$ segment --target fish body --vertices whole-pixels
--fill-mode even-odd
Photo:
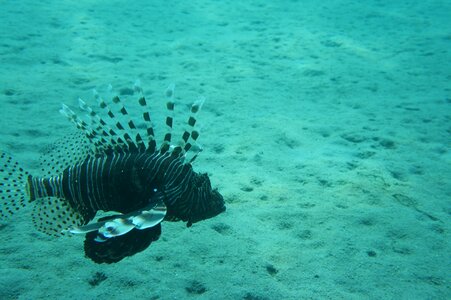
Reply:
[[[81,118],[67,106],[63,105],[62,113],[80,129],[87,141],[85,147],[81,147],[77,139],[61,142],[65,149],[52,151],[51,158],[44,163],[48,170],[46,176],[34,176],[23,170],[9,155],[2,153],[0,157],[3,167],[0,172],[4,179],[0,181],[0,214],[4,219],[27,205],[33,205],[33,220],[38,230],[51,235],[86,234],[84,247],[86,256],[98,263],[113,263],[144,250],[161,235],[161,221],[185,221],[189,227],[196,222],[213,217],[225,211],[223,196],[216,190],[212,188],[208,175],[197,173],[193,170],[192,163],[202,148],[195,146],[199,135],[195,128],[196,116],[201,106],[200,101],[192,105],[186,128],[176,146],[171,143],[173,120],[171,115],[166,118],[167,131],[159,148],[156,143],[152,124],[146,101],[139,86],[135,88],[140,94],[138,102],[143,109],[141,122],[146,131],[142,133],[136,125],[138,120],[131,118],[118,96],[114,97],[112,103],[119,107],[116,112],[127,120],[120,121],[109,104],[96,95],[102,113],[97,112],[83,101],[79,100],[80,108],[87,114],[88,122]],[[165,91],[168,98],[167,109],[172,115],[174,108],[172,85]],[[187,156],[191,150],[192,158],[188,161]],[[78,147],[80,151],[72,151]]]

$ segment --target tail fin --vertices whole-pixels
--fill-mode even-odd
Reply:
[[[8,218],[21,208],[26,206],[29,201],[28,196],[26,191],[28,172],[24,171],[12,157],[3,152],[0,152],[0,214],[1,218]]]

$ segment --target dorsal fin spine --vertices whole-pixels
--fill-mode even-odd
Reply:
[[[186,156],[188,152],[192,154],[191,158],[184,163],[192,163],[196,159],[198,155],[202,150],[201,146],[196,142],[199,136],[199,132],[196,128],[197,119],[197,115],[200,111],[205,101],[205,97],[201,97],[191,105],[190,111],[190,115],[186,123],[188,126],[182,135],[182,149],[183,147],[182,155]],[[194,145],[196,150],[192,150]]]
[[[164,136],[164,139],[162,144],[161,145],[160,149],[160,153],[163,154],[169,150],[171,149],[172,132],[173,128],[173,122],[175,105],[174,98],[175,85],[174,84],[170,84],[166,90],[165,95],[167,99],[166,108],[168,112],[165,122],[167,130]]]
[[[115,131],[109,130],[110,134],[110,144],[114,146],[116,142],[123,147],[113,147],[113,151],[119,153],[128,152],[135,149],[134,145],[131,146],[130,137],[126,138],[124,134],[118,135]],[[122,131],[123,126],[116,120],[115,116],[107,102],[99,96],[97,96],[98,104],[100,108],[104,110],[113,123],[119,131]],[[109,129],[108,122],[104,121],[105,125],[102,126]],[[124,136],[125,142],[124,143],[120,137],[120,136]]]
[[[175,106],[174,95],[175,85],[169,85],[165,92],[166,100],[166,107],[167,115],[165,119],[166,130],[161,145],[157,146],[154,129],[152,122],[151,113],[146,99],[141,88],[135,83],[134,90],[138,96],[137,102],[143,109],[141,122],[136,123],[136,119],[131,118],[129,112],[120,96],[115,95],[110,98],[109,102],[100,97],[98,93],[94,90],[94,98],[97,100],[99,109],[95,110],[80,98],[79,101],[79,106],[86,114],[89,121],[85,122],[80,118],[68,107],[64,104],[61,112],[79,128],[83,131],[90,141],[96,147],[95,154],[110,153],[123,153],[138,152],[155,153],[156,150],[161,154],[167,154],[182,159],[187,163],[192,162],[202,150],[197,143],[199,132],[197,128],[197,116],[204,102],[204,98],[200,98],[191,105],[189,116],[185,122],[185,128],[182,132],[180,139],[177,143],[173,142],[173,136],[174,125],[178,123],[174,121]],[[138,128],[144,124],[146,132],[141,132]],[[186,158],[187,154],[190,158]]]
[[[136,81],[134,85],[134,91],[139,95],[138,100],[139,105],[143,108],[144,108],[144,111],[142,115],[146,128],[146,135],[147,141],[146,152],[149,153],[153,153],[156,151],[157,145],[155,140],[155,136],[151,119],[149,110],[146,99],[145,99],[143,90],[140,85],[140,81]]]

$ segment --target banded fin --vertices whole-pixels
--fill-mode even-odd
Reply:
[[[81,99],[79,101],[79,106],[86,114],[88,119],[86,122],[81,118],[72,110],[68,106],[64,105],[60,111],[65,116],[80,129],[82,130],[91,143],[95,148],[96,155],[116,153],[154,153],[158,151],[162,154],[169,152],[173,156],[185,159],[186,155],[191,154],[186,163],[193,162],[202,149],[197,143],[199,132],[195,126],[197,121],[196,116],[205,100],[201,98],[192,105],[190,111],[190,115],[186,123],[186,128],[180,138],[179,144],[172,144],[173,138],[174,112],[175,105],[174,96],[175,85],[171,84],[166,90],[165,95],[167,99],[166,108],[168,112],[165,120],[166,130],[164,134],[162,143],[158,146],[156,142],[154,128],[148,104],[142,89],[137,81],[133,89],[138,96],[138,103],[142,109],[142,119],[138,120],[130,117],[129,111],[119,96],[113,96],[111,101],[106,101],[95,91],[94,96],[98,103],[99,108],[97,111]],[[145,129],[144,133],[141,129]]]
[[[156,146],[155,136],[149,107],[148,107],[146,99],[144,95],[143,89],[141,88],[140,83],[139,81],[136,81],[134,85],[134,89],[135,93],[139,94],[138,102],[140,106],[145,110],[142,114],[142,116],[143,120],[146,127],[146,133],[147,143],[146,152],[150,153],[154,153],[156,150],[157,144]]]
[[[166,118],[165,122],[167,129],[166,133],[165,133],[163,141],[160,147],[160,153],[163,154],[167,152],[167,151],[171,149],[171,143],[173,126],[174,116],[174,110],[175,106],[174,97],[175,86],[174,84],[170,84],[166,90],[165,95],[167,99],[166,108],[167,109],[169,113]]]
[[[49,235],[56,236],[64,235],[65,229],[71,226],[79,226],[85,223],[81,214],[71,207],[66,200],[55,197],[46,197],[44,198],[40,198],[36,200],[36,204],[32,213],[32,219],[36,228],[40,231]]]
[[[185,163],[192,163],[197,157],[199,153],[203,150],[201,146],[196,142],[199,137],[199,132],[196,126],[197,120],[197,115],[200,111],[205,101],[205,97],[201,97],[191,105],[190,111],[190,115],[186,122],[187,127],[185,128],[180,141],[178,145],[180,154],[178,154],[185,159]]]
[[[84,111],[90,120],[89,126],[80,128],[85,131],[86,135],[90,140],[96,147],[97,152],[105,151],[110,148],[111,134],[112,130],[98,113],[96,112],[80,98],[78,99],[80,109]],[[61,111],[64,115],[64,110],[69,108],[63,105],[63,110]],[[71,113],[75,114],[74,112]]]
[[[169,150],[173,156],[177,156],[185,160],[188,153],[192,154],[185,163],[190,163],[194,161],[198,154],[202,151],[202,147],[197,144],[197,140],[199,136],[199,132],[196,127],[197,119],[197,115],[201,109],[202,106],[205,101],[205,98],[201,97],[191,105],[189,118],[187,119],[185,127],[179,141],[175,145],[170,145],[172,134],[172,129],[175,103],[173,99],[175,85],[170,85],[166,91],[166,96],[169,98],[167,104],[167,109],[171,114],[166,117],[166,124],[168,128],[164,141],[160,149],[161,154]]]
[[[27,200],[26,187],[28,172],[24,171],[13,158],[5,153],[0,152],[0,216],[3,218],[8,218],[16,212],[27,205],[29,201]]]
[[[129,147],[136,147],[139,152],[143,153],[146,149],[143,139],[133,119],[131,119],[127,109],[117,94],[113,99],[113,102],[120,106],[119,113],[126,118],[126,121],[128,128],[129,135],[125,130],[123,125],[119,122],[115,123],[119,130],[124,130],[124,137],[127,138],[126,141],[131,140],[128,143]],[[134,141],[133,139],[134,136]]]
[[[110,140],[113,146],[117,143],[120,146],[114,148],[120,152],[120,150],[127,152],[134,152],[138,150],[138,142],[140,138],[136,140],[132,136],[137,132],[136,127],[134,123],[131,119],[128,119],[127,126],[124,126],[115,114],[110,105],[107,101],[100,97],[95,90],[95,97],[98,103],[99,108],[103,110],[110,120],[101,122],[99,128],[108,128],[108,133],[111,138]],[[119,112],[122,116],[128,117],[128,113],[126,108],[121,102],[120,98],[117,95],[112,98],[113,104],[117,104],[121,106]],[[110,91],[112,88],[110,85]],[[114,126],[117,129],[113,129]]]
[[[63,104],[61,110],[60,108],[60,113],[66,117],[70,121],[75,124],[77,128],[83,131],[88,139],[91,143],[91,144],[95,146],[95,149],[97,153],[104,151],[108,148],[108,141],[104,138],[109,136],[108,132],[105,131],[99,132],[94,128],[93,123],[94,125],[93,117],[91,120],[91,126],[84,121],[71,109],[67,105]]]

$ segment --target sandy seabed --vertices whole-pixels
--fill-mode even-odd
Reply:
[[[212,182],[226,198],[227,212],[186,229],[183,223],[164,223],[162,237],[145,251],[112,265],[97,265],[83,257],[83,237],[50,238],[33,228],[29,207],[0,224],[0,299],[348,299],[451,299],[450,221],[451,177],[450,133],[451,25],[448,16],[451,6],[448,1],[337,1],[139,1],[1,1],[0,25],[0,148],[18,160],[30,173],[38,172],[40,155],[73,128],[58,112],[62,102],[75,107],[79,96],[89,101],[92,88],[104,89],[110,83],[130,104],[136,100],[127,91],[138,78],[154,107],[164,107],[164,90],[169,83],[177,84],[176,97],[181,111],[200,95],[208,98],[199,117],[204,150],[194,164],[195,171],[209,172]]]

